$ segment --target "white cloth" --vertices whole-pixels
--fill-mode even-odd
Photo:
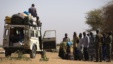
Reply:
[[[83,47],[88,47],[88,37],[86,35],[83,39]]]
[[[79,38],[79,42],[77,48],[77,49],[81,50],[81,48],[83,44],[83,38],[81,38],[80,40]]]

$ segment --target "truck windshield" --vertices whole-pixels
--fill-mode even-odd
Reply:
[[[56,37],[55,31],[47,30],[49,31],[45,31],[44,36],[44,38],[52,38]]]

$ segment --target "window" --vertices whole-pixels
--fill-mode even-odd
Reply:
[[[5,32],[5,36],[8,36],[8,30],[6,28]]]
[[[22,34],[24,35],[25,33],[25,31],[23,27],[12,27],[11,26],[10,31],[11,36],[13,34],[17,35]]]
[[[56,37],[55,31],[53,31],[49,30],[51,31],[46,31],[44,34],[44,38],[51,38]]]
[[[28,35],[29,33],[29,31],[27,30],[25,30],[25,34]]]
[[[38,37],[38,31],[36,31],[36,37]]]
[[[31,37],[34,37],[34,31],[31,31]]]

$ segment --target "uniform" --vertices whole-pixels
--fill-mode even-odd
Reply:
[[[107,38],[106,46],[106,50],[107,54],[106,52],[106,57],[108,62],[111,61],[111,48],[112,40],[112,36],[110,34]]]
[[[101,34],[97,34],[95,39],[96,39],[95,45],[96,47],[95,46],[96,54],[96,62],[100,61],[101,63],[102,59],[102,35]]]

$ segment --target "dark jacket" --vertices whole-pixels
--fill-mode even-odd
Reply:
[[[35,7],[31,7],[30,9],[29,7],[29,14],[30,12],[33,17],[37,17],[37,12]]]

